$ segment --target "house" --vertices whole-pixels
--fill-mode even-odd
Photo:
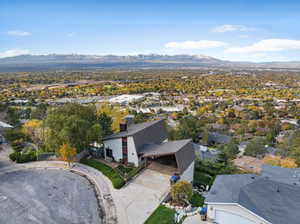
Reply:
[[[3,130],[9,129],[13,128],[13,126],[7,123],[0,121],[0,131]]]
[[[216,149],[212,148],[210,148],[206,146],[199,144],[193,143],[193,144],[195,151],[197,157],[201,160],[205,160],[215,162],[219,159],[220,151]]]
[[[300,213],[298,212],[300,204],[300,184],[299,180],[300,174],[300,169],[298,168],[291,169],[287,168],[276,167],[268,165],[263,165],[262,170],[262,175],[260,176],[253,174],[219,175],[216,179],[207,196],[205,202],[207,205],[207,218],[221,224],[280,224],[299,223],[300,217]]]
[[[209,132],[208,139],[207,145],[208,144],[210,146],[215,145],[228,144],[231,140],[232,138],[229,136],[222,134],[221,134],[217,132]],[[202,138],[202,135],[198,136],[201,138]]]
[[[168,141],[166,128],[164,120],[158,120],[136,124],[134,124],[127,120],[127,122],[120,125],[120,132],[111,135],[104,138],[103,145],[104,143],[104,158],[107,160],[111,160],[126,164],[131,164],[137,167],[145,164],[150,168],[163,172],[166,172],[171,175],[177,172],[183,180],[193,181],[195,153],[191,140],[189,139],[174,141]]]

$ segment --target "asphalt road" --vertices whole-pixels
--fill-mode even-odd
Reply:
[[[94,188],[87,179],[74,173],[65,170],[47,169],[29,169],[6,173],[0,175],[0,223],[3,224],[87,224],[102,224],[101,216],[102,212],[98,208],[98,203],[95,195]]]

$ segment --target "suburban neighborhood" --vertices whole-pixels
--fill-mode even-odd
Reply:
[[[300,224],[300,22],[300,1],[242,0],[227,1],[219,0],[204,1],[190,0],[183,1],[89,0],[25,0],[0,0],[0,224]]]

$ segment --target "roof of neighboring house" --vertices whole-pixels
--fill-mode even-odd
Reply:
[[[0,128],[13,128],[13,126],[11,126],[11,125],[4,122],[0,121]]]
[[[193,142],[193,146],[195,150],[196,156],[200,158],[201,160],[205,160],[216,161],[219,157],[220,151],[216,149],[209,148],[203,145],[198,144],[194,143]]]
[[[275,155],[278,150],[279,149],[269,146],[265,146],[265,151],[266,149],[267,154]]]
[[[300,186],[300,168],[285,168],[273,166],[265,164],[262,167],[262,176],[271,178],[276,181],[288,184],[296,185]]]
[[[262,176],[251,174],[223,175],[218,175],[212,187],[205,200],[206,203],[237,203],[271,223],[275,224],[288,223],[298,223],[300,218],[300,213],[295,211],[299,210],[300,202],[300,189],[299,185],[295,185],[290,179],[292,177],[286,175],[294,172],[296,170],[294,169],[283,168],[270,166],[263,167],[265,168]]]
[[[184,140],[172,141],[159,144],[146,144],[139,149],[139,153],[141,153],[143,157],[159,157],[169,155],[175,155],[176,160],[179,172],[182,173],[186,170],[191,163],[195,160],[195,152],[192,144],[192,140],[191,139],[188,139]]]
[[[127,128],[127,131],[124,131],[116,133],[113,134],[105,137],[104,140],[105,140],[124,137],[131,136],[132,136],[142,131],[147,131],[147,134],[154,134],[154,131],[159,131],[162,127],[162,131],[165,131],[164,127],[163,129],[164,124],[164,120],[160,119],[161,120],[155,120],[153,121],[136,124],[129,125]]]
[[[225,144],[230,142],[231,141],[231,137],[223,134],[221,134],[217,132],[211,132],[209,133],[208,142],[214,142],[216,144]]]

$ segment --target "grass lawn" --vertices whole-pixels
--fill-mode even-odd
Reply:
[[[174,223],[175,210],[168,208],[162,205],[160,205],[151,215],[146,221],[145,224],[174,224],[175,222]]]
[[[125,184],[125,181],[123,179],[115,170],[108,166],[96,160],[90,159],[82,159],[81,162],[82,163],[86,165],[90,166],[100,171],[101,172],[110,179],[114,187],[114,188],[119,189]]]
[[[197,193],[193,193],[192,200],[191,198],[190,202],[192,205],[192,207],[202,207],[204,203],[205,198],[199,194]]]

